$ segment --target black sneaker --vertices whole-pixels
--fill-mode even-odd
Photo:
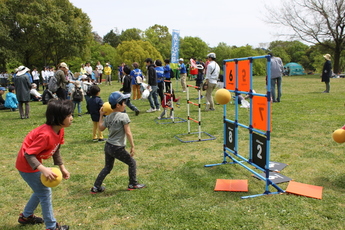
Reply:
[[[144,184],[131,184],[129,185],[128,186],[128,190],[140,189],[146,187],[146,185]]]
[[[98,188],[94,186],[95,187],[92,187],[90,192],[92,193],[90,194],[95,194],[103,192],[105,189],[105,187],[101,186],[102,187]]]
[[[56,227],[53,229],[45,229],[48,230],[69,230],[69,226],[67,225],[60,225],[57,223],[56,222]]]
[[[43,218],[39,217],[34,216],[36,215],[31,215],[28,217],[24,217],[22,212],[19,216],[18,221],[21,224],[25,225],[30,224],[34,225],[35,224],[42,224],[44,222]]]
[[[106,141],[106,139],[98,139],[98,142],[102,142]]]
[[[136,110],[135,113],[136,116],[138,116],[140,112],[139,110]]]

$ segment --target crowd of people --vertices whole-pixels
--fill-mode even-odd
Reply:
[[[100,97],[101,90],[100,85],[104,77],[106,84],[111,85],[112,80],[110,64],[106,63],[104,68],[99,61],[94,72],[89,62],[81,66],[80,72],[72,74],[67,64],[63,62],[58,65],[56,72],[53,68],[45,67],[40,74],[35,67],[32,72],[25,66],[19,66],[13,76],[13,84],[8,84],[8,76],[5,81],[1,77],[0,98],[0,109],[18,110],[21,119],[26,119],[30,117],[30,100],[41,101],[47,100],[46,123],[32,130],[25,138],[17,156],[16,167],[24,180],[33,189],[33,193],[17,221],[22,224],[40,224],[45,223],[47,229],[54,229],[69,230],[68,225],[59,225],[54,217],[51,199],[51,189],[43,185],[39,179],[41,174],[51,180],[58,176],[42,164],[42,159],[53,158],[54,164],[58,165],[65,179],[69,178],[70,174],[64,165],[60,153],[60,145],[64,143],[64,128],[71,126],[76,108],[78,116],[82,116],[81,103],[85,100],[87,111],[93,123],[92,134],[92,140],[96,142],[105,142],[105,165],[98,175],[90,191],[93,195],[104,191],[103,181],[113,168],[115,158],[128,165],[129,190],[145,188],[145,184],[140,184],[136,177],[136,162],[134,158],[135,150],[134,140],[129,125],[130,119],[126,111],[126,105],[138,116],[141,111],[131,102],[144,98],[144,92],[148,92],[147,97],[150,107],[146,112],[150,113],[163,110],[158,119],[161,119],[169,108],[180,99],[172,88],[171,78],[175,77],[179,79],[183,94],[187,89],[187,71],[184,59],[180,58],[178,68],[179,78],[172,73],[169,59],[164,60],[164,67],[162,61],[149,58],[145,60],[148,75],[144,75],[137,62],[132,63],[132,68],[123,62],[118,68],[118,80],[121,84],[121,89],[110,94],[108,101],[111,107],[111,113],[105,116],[106,112],[103,108],[103,101]],[[206,111],[215,111],[215,105],[212,94],[219,82],[220,68],[216,61],[216,53],[209,53],[205,62],[191,58],[189,64],[191,69],[195,69],[192,77],[195,81],[196,89],[206,91]],[[280,102],[281,94],[281,78],[284,70],[281,59],[271,54],[271,85],[273,102]],[[322,78],[326,85],[326,92],[329,93],[330,55],[324,55],[325,61]],[[41,203],[43,218],[35,216],[34,212],[39,203]],[[108,140],[104,138],[103,132],[107,128],[109,132]],[[127,139],[130,147],[129,153],[125,148]],[[41,85],[44,94],[38,93]],[[5,101],[2,96],[7,89]],[[274,90],[277,85],[277,96]],[[174,115],[170,112],[170,119]]]

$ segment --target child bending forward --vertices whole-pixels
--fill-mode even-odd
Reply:
[[[24,225],[45,223],[46,229],[51,230],[68,230],[70,226],[64,225],[59,225],[54,217],[52,205],[52,189],[43,185],[40,179],[41,173],[50,180],[54,180],[57,176],[50,168],[45,167],[42,163],[42,159],[47,159],[52,157],[55,165],[58,165],[62,173],[63,178],[67,179],[70,177],[70,173],[65,168],[60,155],[60,145],[64,143],[64,128],[69,127],[73,120],[72,114],[73,110],[73,103],[69,100],[51,100],[48,104],[46,112],[46,123],[32,130],[25,138],[17,157],[16,166],[21,176],[33,191],[33,193],[30,198],[23,211],[20,215],[18,221],[19,223]],[[35,210],[40,203],[41,206],[43,218],[34,216]]]

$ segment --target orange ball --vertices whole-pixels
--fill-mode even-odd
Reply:
[[[344,143],[345,141],[345,130],[343,129],[338,129],[334,131],[332,135],[333,140],[337,142],[338,143]]]
[[[111,106],[109,102],[105,102],[103,105],[103,110],[105,113],[105,115],[108,115],[112,113],[113,112],[113,108],[112,110]]]
[[[229,103],[229,102],[231,99],[231,93],[226,89],[218,89],[215,94],[215,99],[219,104],[223,105]]]

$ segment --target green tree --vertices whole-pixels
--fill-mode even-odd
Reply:
[[[137,40],[133,40],[129,41],[125,41],[123,42],[116,48],[115,61],[114,65],[118,65],[123,62],[130,66],[134,62],[138,62],[143,72],[146,72],[146,67],[145,62],[144,62],[146,58],[152,58],[152,60],[154,60],[158,59],[162,60],[162,57],[155,47],[153,47],[151,43],[147,41]]]
[[[237,47],[233,48],[231,54],[231,58],[238,58],[247,57],[260,56],[264,55],[262,50],[254,50],[251,46],[247,45],[248,46]],[[253,65],[253,75],[265,75],[266,73],[266,61],[263,59],[257,59],[259,60],[254,60]]]
[[[128,29],[124,31],[123,30],[120,36],[120,40],[121,42],[126,41],[137,40],[141,40],[142,38],[142,31],[140,29],[134,28],[130,28],[132,29]]]
[[[201,59],[205,59],[206,56],[210,49],[206,43],[198,37],[191,37],[187,36],[180,40],[180,57],[190,60],[188,59],[192,58]]]
[[[171,44],[172,36],[169,32],[169,30],[167,26],[163,26],[155,24],[155,25],[150,27],[144,32],[144,36],[143,40],[145,41],[149,41],[161,54],[163,58],[163,59],[170,58],[171,52]]]
[[[116,28],[116,31],[112,30],[103,37],[103,42],[106,43],[110,44],[111,46],[115,48],[121,43],[120,36]]]
[[[267,7],[268,13],[269,23],[271,23],[290,28],[293,32],[293,36],[308,43],[314,44],[318,44],[332,51],[331,53],[333,57],[333,67],[335,72],[340,71],[340,63],[341,55],[345,47],[345,13],[344,15],[345,4],[344,0],[335,1],[325,0],[284,0],[280,8],[275,7]]]
[[[90,19],[79,9],[75,7],[67,0],[34,0],[30,1],[8,0],[1,0],[1,8],[0,29],[2,32],[0,40],[5,42],[0,45],[2,51],[12,52],[11,58],[15,58],[27,66],[37,65],[42,66],[50,63],[55,64],[75,56],[82,56],[87,53],[88,45],[92,38]],[[4,65],[7,60],[5,59],[2,64]]]

